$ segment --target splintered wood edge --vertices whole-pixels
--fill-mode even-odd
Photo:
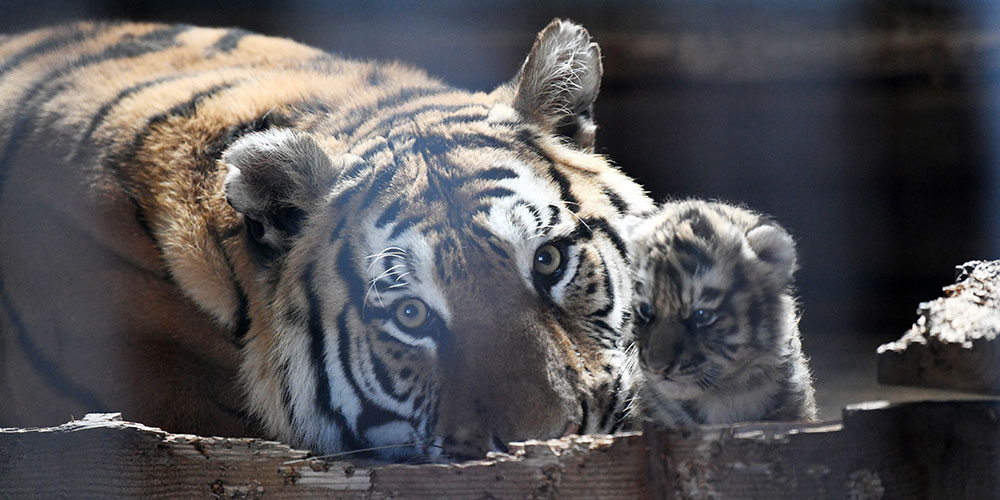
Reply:
[[[919,317],[914,324],[899,340],[878,347],[878,381],[884,384],[917,386],[969,392],[990,395],[1000,395],[1000,290],[1000,261],[970,261],[958,267],[959,277],[956,283],[944,288],[944,296],[921,304],[918,310]]]
[[[956,493],[968,498],[1000,498],[1000,480],[994,472],[1000,468],[1000,402],[978,401],[895,404],[873,403],[845,408],[843,421],[804,423],[759,423],[702,427],[686,431],[666,431],[650,426],[638,432],[615,435],[590,435],[512,444],[508,454],[495,453],[483,460],[449,464],[371,466],[345,461],[327,461],[273,441],[171,434],[158,429],[105,416],[91,416],[55,427],[27,429],[0,429],[0,492],[17,498],[82,497],[133,498],[209,497],[214,498],[530,498],[680,498],[717,496],[727,498],[861,498],[933,496]]]

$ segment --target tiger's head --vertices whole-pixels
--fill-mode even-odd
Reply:
[[[557,19],[541,32],[515,80],[490,93],[471,93],[446,87],[414,71],[390,67],[368,91],[384,93],[313,118],[309,127],[275,128],[246,135],[226,150],[225,197],[242,219],[255,280],[247,289],[251,322],[241,369],[252,410],[275,436],[322,453],[375,449],[375,457],[392,460],[447,460],[481,456],[514,440],[555,437],[574,432],[607,432],[616,428],[629,378],[620,337],[631,328],[631,281],[625,245],[619,233],[626,219],[653,208],[640,187],[592,151],[595,128],[590,116],[602,73],[599,50],[583,28]]]
[[[792,331],[795,307],[789,288],[796,265],[796,255],[792,239],[781,227],[757,214],[720,203],[691,200],[665,204],[656,215],[643,221],[632,233],[636,278],[634,302],[637,319],[636,336],[640,365],[647,385],[659,396],[670,399],[693,399],[706,392],[747,386],[745,378],[761,374],[755,367],[770,367],[777,363],[778,343],[788,341],[786,332]]]

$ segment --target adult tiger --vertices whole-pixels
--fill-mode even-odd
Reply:
[[[263,434],[324,453],[371,448],[383,459],[457,459],[503,448],[507,440],[613,430],[631,383],[619,337],[631,327],[631,286],[621,232],[633,215],[654,209],[641,188],[592,150],[595,128],[590,116],[602,72],[598,47],[582,27],[556,19],[540,33],[516,79],[490,93],[459,91],[404,65],[348,61],[293,42],[232,30],[144,24],[81,23],[8,37],[0,43],[0,293],[3,311],[0,425],[49,425],[88,411],[122,410],[126,417],[175,431],[209,434]]]

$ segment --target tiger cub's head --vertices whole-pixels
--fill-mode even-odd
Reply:
[[[600,52],[582,27],[556,20],[541,33],[516,79],[491,93],[469,93],[444,86],[415,71],[393,66],[377,66],[350,100],[288,113],[327,109],[323,116],[309,116],[309,127],[275,129],[246,135],[226,151],[225,197],[242,218],[256,280],[248,292],[252,319],[242,370],[253,410],[276,436],[323,453],[370,449],[383,459],[452,459],[481,456],[514,440],[613,430],[624,402],[617,395],[630,384],[620,337],[631,328],[631,282],[620,228],[633,213],[652,210],[652,204],[636,184],[591,151],[594,129],[590,113],[601,76]]]
[[[787,232],[776,224],[755,213],[725,204],[690,200],[664,204],[659,212],[636,228],[632,235],[636,277],[636,292],[633,298],[637,318],[636,339],[640,365],[649,388],[668,399],[693,399],[708,391],[731,389],[745,385],[746,379],[760,373],[755,367],[770,368],[778,363],[779,346],[794,329],[795,309],[790,287],[796,264],[794,244]]]

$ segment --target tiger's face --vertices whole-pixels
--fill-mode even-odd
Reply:
[[[793,242],[784,230],[750,212],[721,204],[692,201],[666,204],[659,214],[643,222],[634,233],[637,280],[634,302],[637,319],[636,337],[640,366],[650,387],[660,396],[671,399],[694,399],[705,393],[727,387],[743,387],[747,380],[762,373],[755,366],[765,367],[772,363],[780,333],[788,331],[788,288],[796,264]]]
[[[651,209],[640,188],[589,150],[594,128],[588,118],[600,73],[599,52],[582,28],[556,21],[541,34],[517,80],[489,94],[472,94],[444,87],[407,98],[347,134],[336,120],[304,130],[276,129],[250,134],[236,142],[223,157],[230,169],[224,185],[228,201],[243,217],[249,246],[258,270],[262,298],[251,303],[251,325],[243,368],[252,407],[275,435],[323,453],[376,448],[375,457],[394,460],[457,459],[481,456],[514,440],[557,437],[571,432],[612,432],[626,402],[620,396],[631,384],[620,337],[631,328],[631,281],[620,228],[631,213]]]

